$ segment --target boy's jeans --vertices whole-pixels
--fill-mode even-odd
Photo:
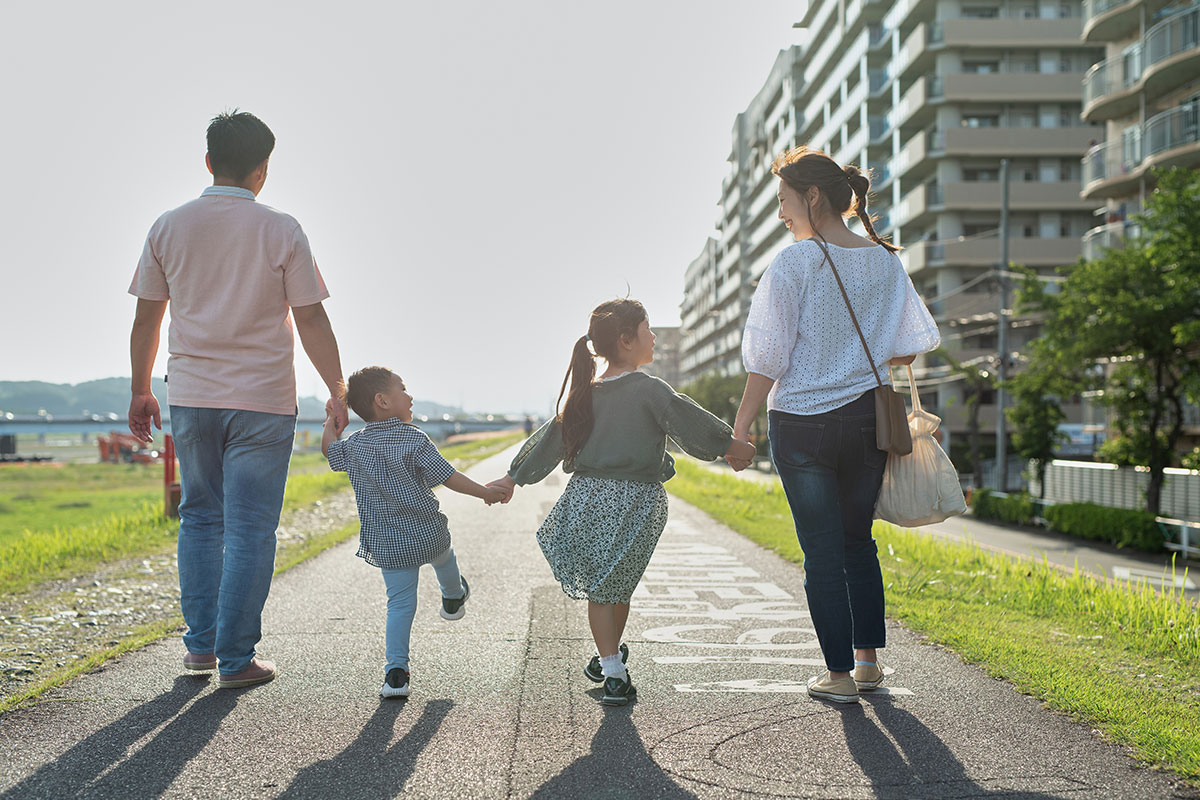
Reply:
[[[297,417],[251,411],[171,406],[171,426],[181,470],[181,494],[178,554],[182,613],[188,628],[183,640],[190,653],[216,653],[222,675],[237,674],[249,665],[261,636],[261,614],[270,586],[273,572],[277,530]]]
[[[395,668],[409,669],[410,636],[416,609],[419,567],[401,569],[382,569],[387,592],[386,652],[387,662],[385,672]],[[443,597],[460,598],[464,593],[456,558],[452,546],[432,562]]]

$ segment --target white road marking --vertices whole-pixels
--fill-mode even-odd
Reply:
[[[749,679],[719,682],[676,684],[674,688],[679,692],[734,693],[807,693],[807,683],[798,681],[763,679]],[[862,693],[863,698],[873,695],[911,696],[915,693],[905,688],[882,687],[878,689]]]

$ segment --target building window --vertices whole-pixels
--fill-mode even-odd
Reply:
[[[961,11],[961,17],[969,19],[993,19],[999,17],[999,6],[964,6]]]
[[[999,180],[999,174],[997,169],[991,168],[965,168],[963,171],[963,180],[969,182],[995,182]]]
[[[964,73],[973,74],[990,74],[999,72],[999,61],[995,59],[987,60],[964,60],[962,63],[962,69]]]
[[[962,119],[961,123],[962,127],[973,128],[996,127],[999,125],[999,114],[976,114],[974,115],[965,115]]]

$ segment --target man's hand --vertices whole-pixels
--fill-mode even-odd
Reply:
[[[161,429],[161,415],[159,403],[152,393],[133,394],[128,414],[128,423],[131,433],[140,441],[147,443],[152,441],[151,421],[156,428]]]
[[[339,437],[348,424],[348,412],[345,405],[337,397],[330,397],[325,406],[327,420],[331,419],[333,423],[334,438]]]

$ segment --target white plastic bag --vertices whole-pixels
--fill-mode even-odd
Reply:
[[[911,367],[907,367],[914,410],[908,416],[913,446],[912,452],[904,457],[889,453],[882,485],[875,509],[875,517],[903,527],[913,527],[935,523],[965,512],[966,505],[955,468],[933,436],[942,422],[940,418],[922,409]]]

